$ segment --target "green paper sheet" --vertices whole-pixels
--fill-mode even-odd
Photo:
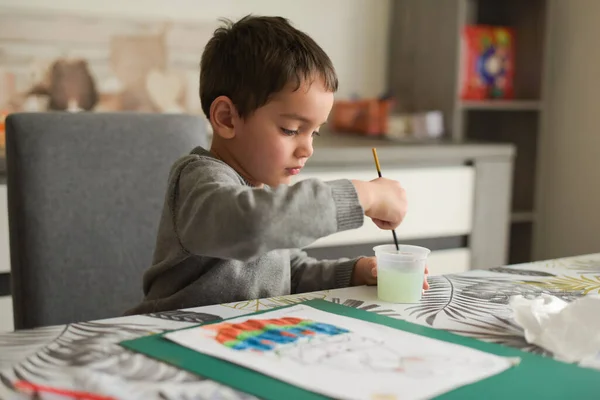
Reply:
[[[600,371],[584,368],[560,362],[553,359],[507,347],[457,335],[452,333],[423,326],[322,300],[308,300],[302,304],[324,311],[375,323],[435,339],[457,344],[505,357],[518,357],[522,360],[519,365],[492,377],[448,392],[436,398],[445,399],[467,399],[476,398],[495,399],[563,399],[567,398],[588,399],[600,398]],[[323,399],[327,397],[297,387],[247,368],[194,351],[171,341],[158,334],[122,342],[121,346],[168,363],[239,390],[266,399]],[[268,311],[263,311],[245,316],[261,314]]]

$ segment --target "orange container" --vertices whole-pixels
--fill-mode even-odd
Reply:
[[[9,114],[1,112],[0,113],[0,150],[4,151],[6,143],[5,134],[5,129],[6,127],[5,122],[6,116]]]
[[[363,99],[354,101],[336,101],[332,109],[331,116],[332,122],[330,123],[332,130],[340,132],[346,132],[359,133],[367,135],[382,135],[388,132],[388,119],[393,103],[391,99]]]

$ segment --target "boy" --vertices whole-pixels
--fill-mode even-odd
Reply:
[[[217,29],[205,49],[201,59],[200,96],[203,109],[213,128],[213,139],[210,151],[198,148],[176,162],[170,173],[165,204],[159,228],[153,264],[144,276],[145,300],[127,314],[155,312],[334,288],[376,283],[376,265],[374,257],[319,261],[309,257],[300,249],[320,238],[343,230],[359,228],[366,214],[382,229],[395,229],[406,213],[406,196],[398,182],[381,178],[369,182],[342,180],[327,182],[311,179],[290,186],[292,176],[298,174],[313,152],[312,141],[329,115],[338,83],[335,71],[327,55],[310,37],[294,28],[284,18],[247,16],[236,23]]]

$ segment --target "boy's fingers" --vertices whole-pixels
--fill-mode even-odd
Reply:
[[[368,277],[366,280],[366,285],[371,286],[376,285],[377,283],[377,278],[375,277]]]
[[[385,230],[389,230],[394,229],[393,227],[389,222],[378,219],[372,219],[372,220],[375,224],[377,226],[381,229]]]

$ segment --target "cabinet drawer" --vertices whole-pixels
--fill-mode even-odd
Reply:
[[[2,296],[0,299],[0,332],[6,332],[13,331],[13,319],[12,298],[9,296]]]
[[[400,240],[467,235],[471,232],[472,224],[474,189],[474,168],[467,166],[454,166],[450,167],[435,167],[402,169],[386,168],[383,172],[384,177],[397,180],[406,188],[409,206],[407,216],[396,232]],[[369,218],[365,218],[365,223],[360,229],[341,232],[320,239],[309,247],[317,247],[386,241],[391,239],[391,232],[379,229]],[[309,178],[316,178],[327,181],[342,178],[364,180],[371,180],[377,177],[374,166],[372,171],[346,169],[341,171],[308,169],[297,177],[296,181]]]
[[[450,249],[433,251],[428,258],[428,266],[431,276],[460,273],[468,271],[470,268],[470,258],[471,254],[469,249],[465,248],[457,248],[455,249]]]
[[[10,271],[10,261],[9,238],[8,216],[7,199],[7,189],[6,185],[0,184],[0,273],[5,273]]]

